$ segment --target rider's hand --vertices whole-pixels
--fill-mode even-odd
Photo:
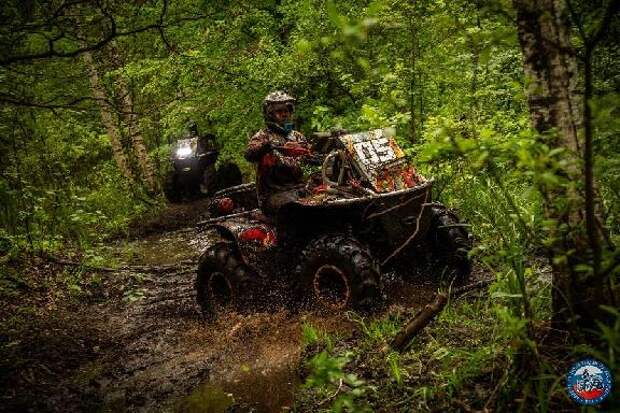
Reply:
[[[307,156],[311,154],[311,150],[306,144],[298,142],[286,142],[283,147],[283,151],[286,156],[298,157],[303,156]]]

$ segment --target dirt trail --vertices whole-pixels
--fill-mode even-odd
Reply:
[[[58,376],[58,383],[45,383],[42,398],[32,411],[73,411],[156,412],[165,411],[198,412],[237,411],[279,412],[293,405],[295,387],[299,385],[301,323],[307,321],[327,331],[345,331],[354,328],[344,314],[290,313],[284,309],[273,313],[259,313],[248,315],[228,314],[208,323],[202,318],[195,302],[194,287],[195,265],[187,264],[172,271],[163,271],[140,274],[125,272],[108,275],[102,288],[119,289],[123,292],[102,302],[86,304],[75,315],[76,325],[88,325],[90,330],[80,334],[93,336],[88,347],[90,356]],[[208,241],[192,227],[148,236],[126,244],[120,241],[108,249],[131,265],[159,265],[196,260]],[[431,296],[436,287],[432,283],[404,284],[400,278],[394,276],[389,285],[395,300],[405,305],[419,305]],[[16,404],[23,411],[24,403]]]

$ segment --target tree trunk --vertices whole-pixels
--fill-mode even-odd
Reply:
[[[81,54],[86,65],[87,70],[91,86],[91,91],[99,106],[103,124],[105,126],[112,148],[114,159],[120,171],[128,180],[133,181],[133,176],[125,153],[120,138],[120,131],[114,120],[111,108],[108,103],[105,89],[99,75],[91,51]]]
[[[524,58],[524,70],[527,80],[527,95],[533,126],[539,132],[541,140],[550,147],[564,148],[567,152],[564,159],[568,162],[561,172],[570,183],[549,189],[541,187],[545,200],[545,212],[547,217],[558,222],[550,235],[553,241],[549,250],[553,271],[553,320],[558,327],[574,327],[587,324],[600,316],[599,305],[603,304],[601,291],[603,287],[594,282],[593,277],[575,270],[575,265],[592,263],[587,254],[589,245],[583,226],[584,202],[573,183],[580,181],[580,145],[578,131],[582,123],[582,108],[576,92],[577,70],[575,52],[570,42],[570,25],[563,0],[512,0],[517,13],[518,34]]]
[[[527,94],[534,128],[541,133],[547,132],[553,128],[557,129],[557,145],[568,149],[577,155],[579,148],[577,131],[581,123],[581,110],[576,92],[577,70],[575,52],[570,42],[570,27],[563,0],[513,0],[517,13],[518,34],[524,57],[524,71],[528,81]]]
[[[415,144],[418,140],[416,128],[416,101],[415,97],[416,91],[416,63],[418,55],[417,35],[417,28],[415,20],[416,15],[415,11],[416,4],[415,0],[413,0],[411,7],[413,8],[409,12],[409,28],[411,39],[411,44],[410,67],[411,75],[409,85],[409,96],[410,126],[411,142]]]
[[[125,78],[121,74],[117,79],[118,91],[120,95],[120,101],[122,118],[127,127],[129,141],[132,147],[135,156],[137,160],[138,168],[147,188],[151,193],[155,193],[157,189],[157,183],[154,172],[153,166],[149,158],[144,139],[139,125],[139,121],[138,117],[134,111],[132,92]],[[122,67],[122,60],[113,42],[108,47],[110,58],[116,68]]]
[[[120,79],[119,83],[123,97],[122,101],[123,105],[123,118],[127,126],[129,138],[137,160],[139,168],[148,189],[151,193],[155,193],[157,189],[157,183],[155,177],[153,166],[149,158],[142,132],[139,125],[137,116],[134,111],[133,101],[130,90],[125,79]]]

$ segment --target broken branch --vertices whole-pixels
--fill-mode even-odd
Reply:
[[[440,313],[445,306],[448,300],[448,297],[446,293],[438,293],[432,303],[428,304],[413,317],[395,338],[391,344],[392,349],[401,352],[406,349],[413,338],[419,332],[434,319],[435,316]]]

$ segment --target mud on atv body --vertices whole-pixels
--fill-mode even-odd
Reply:
[[[239,195],[233,202],[237,207],[232,214],[201,223],[217,241],[203,253],[197,279],[198,301],[206,313],[217,311],[213,303],[221,302],[234,307],[261,306],[284,297],[293,302],[316,302],[331,308],[371,309],[382,301],[381,272],[416,254],[422,254],[423,246],[429,246],[461,282],[469,275],[468,252],[471,246],[469,235],[454,213],[431,199],[432,181],[415,174],[416,180],[411,180],[411,169],[393,141],[387,141],[375,130],[375,136],[362,136],[361,143],[368,148],[356,154],[344,135],[339,155],[341,165],[329,164],[329,155],[323,166],[323,182],[317,194],[282,206],[274,220],[265,217],[259,209],[244,209],[242,203],[251,208],[254,202]],[[365,154],[372,158],[378,151],[393,169],[376,172],[356,165]],[[337,190],[345,179],[357,186],[365,178],[365,188],[356,188],[357,195]],[[386,146],[395,148],[392,154],[381,152]],[[376,149],[366,143],[381,139]],[[247,194],[247,188],[240,189],[236,194]],[[325,187],[334,188],[331,193]]]

